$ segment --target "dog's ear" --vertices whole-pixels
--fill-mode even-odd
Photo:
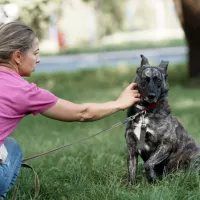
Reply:
[[[141,55],[142,60],[141,61],[141,66],[146,65],[150,65],[147,58],[143,55]]]
[[[168,66],[169,62],[168,61],[164,61],[162,60],[159,66],[160,67],[164,70],[165,73],[167,73]]]
[[[150,65],[147,58],[143,55],[141,55],[141,59],[142,58],[140,67],[138,67],[136,73],[139,74],[140,74],[143,68],[143,66],[150,66]]]

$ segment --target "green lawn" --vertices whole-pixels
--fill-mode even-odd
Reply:
[[[146,180],[141,159],[137,178],[138,182],[135,186],[129,185],[127,181],[126,146],[124,136],[125,126],[122,126],[85,142],[29,162],[39,174],[41,186],[40,196],[36,199],[45,200],[152,200],[193,200],[200,199],[200,176],[194,172],[180,171],[169,175],[155,184],[149,184]],[[119,67],[110,69],[85,70],[76,72],[49,74],[42,74],[34,75],[29,81],[34,82],[41,87],[48,89],[58,96],[79,103],[88,101],[102,102],[116,99],[124,87],[135,78],[135,68]],[[126,112],[121,111],[105,119],[91,123],[67,123],[55,121],[41,116],[29,116],[22,121],[13,135],[21,145],[24,154],[24,158],[82,139],[91,135],[126,118]],[[169,101],[173,112],[184,126],[197,141],[200,142],[200,88],[188,86],[188,80],[184,66],[170,68],[169,78],[170,82]],[[23,168],[17,182],[19,184],[18,199],[23,200],[33,199],[34,193],[34,178],[29,170]],[[8,199],[11,199],[16,186],[8,194]]]

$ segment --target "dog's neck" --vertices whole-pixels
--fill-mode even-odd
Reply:
[[[144,102],[144,101],[139,104],[135,105],[136,108],[141,111],[143,110],[147,112],[157,112],[155,111],[160,110],[161,106],[162,107],[166,109],[167,112],[169,112],[170,108],[170,106],[169,108],[168,102],[167,98],[163,98],[165,99],[161,99],[161,100],[154,103],[150,104],[146,102]],[[168,105],[168,106],[165,106],[163,107],[162,104]]]
[[[142,111],[143,110],[149,112],[147,111],[152,111],[158,106],[159,106],[161,102],[159,102],[161,101],[150,104],[137,104],[135,107],[140,110]]]
[[[142,105],[135,106],[138,108],[142,108],[142,110],[148,111],[152,111],[153,110],[162,103],[160,102],[162,101],[159,101],[151,104],[149,104],[145,106],[140,106]]]

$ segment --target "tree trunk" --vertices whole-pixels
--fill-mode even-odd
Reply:
[[[200,61],[199,63],[200,59],[200,45],[193,45],[195,46],[190,45],[189,48],[189,60],[188,65],[189,63],[189,77],[192,78],[199,77],[200,75],[200,65],[199,67]]]
[[[200,76],[200,25],[200,1],[196,0],[174,0],[175,6],[182,26],[185,33],[186,38],[189,50],[188,55],[189,63],[188,61],[189,67],[189,77],[194,78]]]

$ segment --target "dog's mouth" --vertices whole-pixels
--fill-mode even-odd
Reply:
[[[147,97],[145,97],[144,96],[143,101],[149,104],[156,103],[157,102],[157,98],[153,98],[149,97],[151,98]]]

